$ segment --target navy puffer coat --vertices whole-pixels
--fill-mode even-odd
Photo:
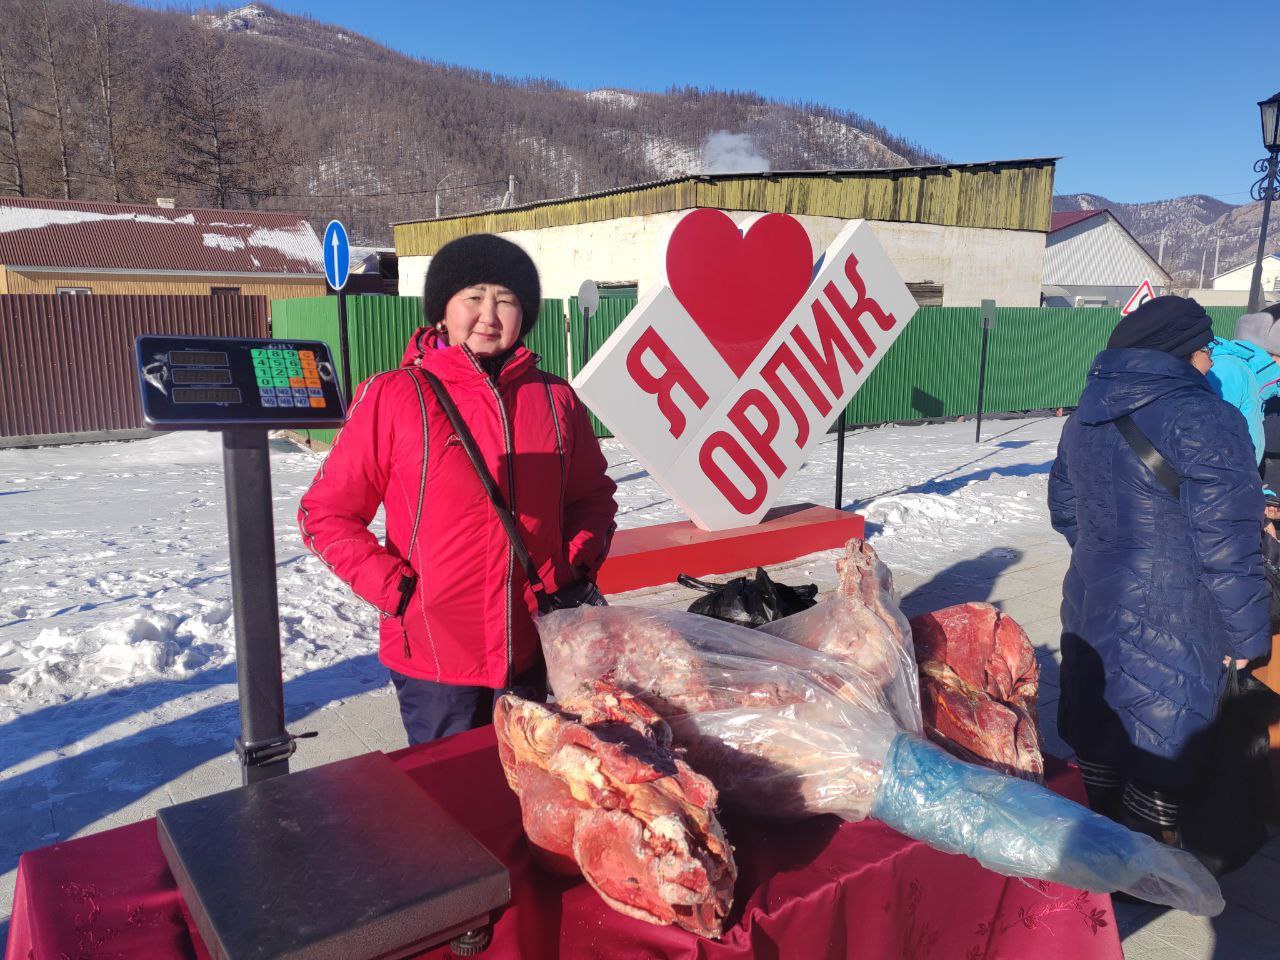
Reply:
[[[1049,483],[1051,523],[1072,545],[1072,558],[1063,588],[1061,693],[1058,710],[1060,735],[1084,758],[1117,766],[1130,777],[1158,787],[1180,787],[1195,778],[1226,674],[1223,657],[1254,659],[1269,650],[1268,593],[1260,555],[1261,487],[1249,433],[1240,412],[1216,396],[1205,378],[1187,362],[1159,350],[1107,349],[1097,355],[1079,406],[1065,425]],[[1183,479],[1178,499],[1170,495],[1130,448],[1113,421],[1127,413]]]

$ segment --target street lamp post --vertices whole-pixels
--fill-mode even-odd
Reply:
[[[1258,103],[1261,114],[1263,144],[1269,156],[1254,163],[1254,171],[1263,174],[1251,189],[1251,195],[1254,199],[1263,201],[1262,222],[1256,258],[1249,291],[1248,312],[1259,312],[1264,306],[1261,275],[1266,244],[1270,209],[1272,201],[1280,198],[1280,188],[1277,184],[1277,169],[1280,152],[1280,92],[1267,99]]]

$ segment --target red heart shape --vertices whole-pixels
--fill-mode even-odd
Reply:
[[[735,374],[740,378],[766,343],[804,295],[812,279],[813,264],[810,240],[801,222],[785,214],[769,213],[755,221],[744,236],[731,218],[719,209],[701,208],[688,213],[676,226],[666,251],[667,280],[674,294]]]

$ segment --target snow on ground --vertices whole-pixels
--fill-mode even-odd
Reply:
[[[42,797],[74,797],[97,769],[118,763],[110,748],[118,742],[149,745],[159,757],[190,752],[192,765],[222,753],[237,730],[234,643],[220,440],[215,434],[174,433],[151,440],[0,451],[0,725],[14,734],[0,737],[0,789],[39,789]],[[847,440],[844,503],[865,513],[872,540],[892,568],[924,573],[1044,530],[1047,475],[1063,420],[1051,419],[990,422],[979,446],[968,423],[851,431]],[[376,614],[303,549],[294,519],[297,503],[319,466],[319,456],[274,439],[271,454],[284,677],[291,718],[386,684],[386,675],[376,662]],[[619,525],[625,527],[683,519],[674,504],[619,443],[605,443],[611,474],[619,483]],[[793,479],[780,502],[832,503],[836,442],[828,436]]]

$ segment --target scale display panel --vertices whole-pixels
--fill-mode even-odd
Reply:
[[[327,344],[317,341],[142,335],[135,340],[143,413],[148,425],[162,428],[215,430],[222,427],[301,428],[339,427],[346,417],[334,364]]]

